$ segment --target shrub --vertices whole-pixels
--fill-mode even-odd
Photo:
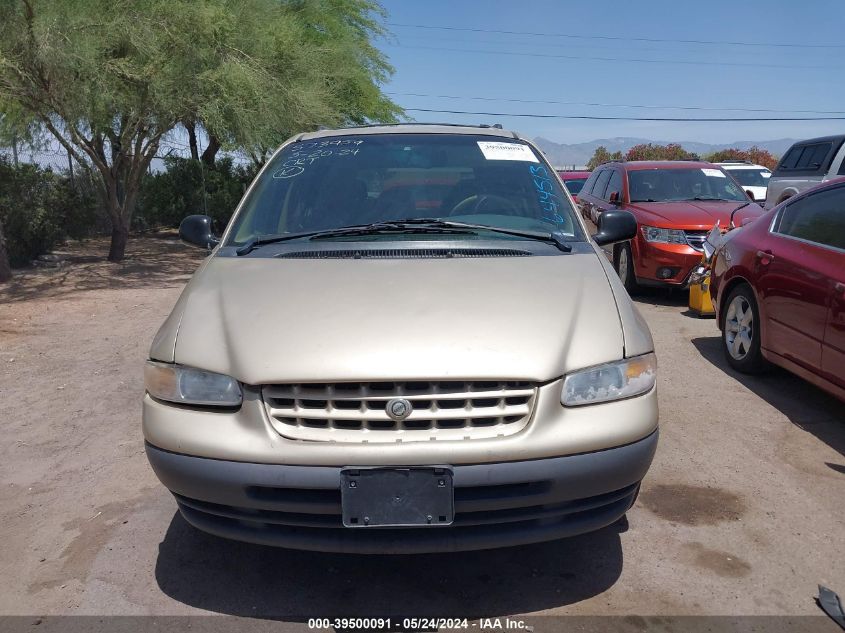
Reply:
[[[778,159],[768,151],[757,146],[753,146],[747,150],[743,150],[735,148],[731,148],[720,150],[705,157],[710,162],[721,162],[733,160],[740,160],[747,161],[764,166],[771,170],[775,169]]]
[[[2,224],[10,263],[13,267],[25,265],[38,256],[50,250],[66,238],[81,239],[87,236],[94,222],[96,203],[92,196],[73,187],[67,177],[33,165],[25,164],[15,167],[0,159],[0,220]]]
[[[218,159],[212,169],[198,160],[170,157],[165,160],[165,170],[147,176],[142,184],[138,207],[136,211],[136,227],[141,228],[164,227],[177,227],[184,217],[191,214],[206,214],[212,217],[219,226],[224,226],[230,218],[254,174],[251,168],[235,165],[230,157]]]
[[[676,143],[671,143],[663,145],[649,143],[632,146],[625,155],[625,160],[631,161],[652,160],[686,160],[697,159],[696,155],[687,151],[680,145]]]

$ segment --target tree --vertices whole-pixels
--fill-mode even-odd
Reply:
[[[190,92],[201,97],[195,101],[193,114],[183,121],[188,133],[192,156],[212,167],[220,150],[230,146],[245,149],[254,162],[261,164],[276,146],[294,133],[302,130],[301,116],[316,106],[326,111],[319,122],[326,125],[361,124],[371,121],[395,122],[402,113],[401,109],[384,96],[379,87],[394,72],[384,56],[372,43],[372,39],[385,33],[379,20],[385,16],[383,9],[371,0],[271,0],[268,6],[277,8],[262,14],[257,22],[254,8],[247,9],[249,16],[239,9],[237,49],[245,52],[271,75],[289,78],[293,93],[285,88],[271,100],[277,103],[291,102],[294,107],[288,112],[278,111],[274,120],[259,120],[214,99],[208,99],[210,78],[216,80],[216,59],[196,55],[192,41],[180,53],[196,71],[186,78],[192,85]],[[307,53],[292,50],[286,41],[279,42],[279,35],[291,29],[292,23],[300,26],[292,36]],[[198,157],[196,147],[198,131],[206,133],[207,145]],[[198,11],[191,21],[204,20],[204,12]]]
[[[622,159],[622,155],[619,151],[612,153],[610,153],[605,146],[598,146],[593,155],[587,164],[587,168],[592,171],[602,164],[610,161]]]
[[[632,146],[625,155],[625,160],[631,161],[654,160],[688,160],[698,158],[695,154],[686,151],[681,145],[674,143],[663,145],[649,143]]]
[[[101,200],[113,227],[108,260],[122,260],[141,181],[162,141],[178,125],[202,125],[210,137],[205,158],[211,163],[218,148],[227,144],[251,149],[272,147],[292,132],[355,120],[396,118],[402,112],[382,94],[379,85],[393,70],[369,43],[369,37],[379,33],[380,8],[370,0],[122,0],[6,0],[0,6],[0,100],[13,103],[39,122],[81,165],[89,165],[98,175]]]
[[[757,146],[753,146],[747,150],[743,150],[736,148],[729,148],[717,151],[706,156],[705,159],[710,162],[721,162],[734,160],[747,161],[764,166],[771,170],[774,170],[779,159],[768,151]]]

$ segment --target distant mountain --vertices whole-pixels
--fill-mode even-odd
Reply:
[[[688,151],[698,154],[702,156],[721,149],[730,148],[747,149],[755,145],[770,152],[776,156],[781,156],[796,140],[789,138],[765,141],[740,141],[724,144],[712,144],[690,141],[667,141],[628,137],[622,137],[599,139],[583,143],[569,144],[558,143],[538,136],[534,141],[544,152],[552,164],[556,166],[570,166],[583,167],[593,155],[597,147],[604,146],[611,152],[620,151],[624,153],[635,145],[647,143],[662,144],[677,142]]]

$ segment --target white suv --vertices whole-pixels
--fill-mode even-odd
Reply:
[[[724,161],[717,164],[730,173],[739,184],[754,201],[760,203],[764,202],[766,198],[768,182],[772,174],[770,170],[764,166],[755,164],[748,161]]]

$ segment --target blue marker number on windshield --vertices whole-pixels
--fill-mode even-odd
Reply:
[[[528,167],[536,190],[538,195],[538,200],[543,211],[542,219],[560,225],[565,221],[559,212],[559,203],[561,200],[554,192],[553,184],[547,169],[541,165],[538,166],[532,165]]]

